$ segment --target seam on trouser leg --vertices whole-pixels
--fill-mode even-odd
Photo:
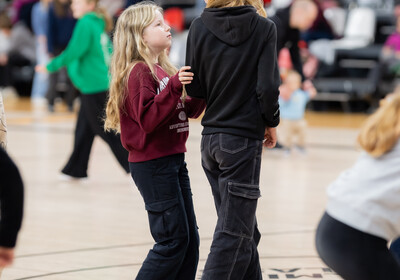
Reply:
[[[255,156],[253,162],[253,166],[251,179],[251,183],[254,184],[256,183],[255,181],[255,177],[257,165],[258,161],[262,160],[259,158],[261,155],[259,149],[260,151],[260,146],[261,148],[263,147],[259,145],[255,151]],[[258,184],[258,181],[257,183]]]
[[[240,241],[240,243],[235,253],[231,268],[229,273],[228,276],[227,280],[229,280],[231,277],[231,275],[233,271],[234,267],[236,263],[237,258],[239,253],[239,251],[243,242],[243,239],[245,238],[241,238]]]

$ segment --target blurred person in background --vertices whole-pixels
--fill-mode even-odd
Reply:
[[[36,60],[35,43],[33,35],[29,29],[26,20],[22,19],[13,25],[6,11],[0,14],[0,27],[1,33],[0,40],[1,44],[0,59],[0,86],[5,87],[11,86],[15,88],[19,95],[25,96],[29,96],[31,92],[31,86],[33,74],[32,70]]]
[[[388,242],[400,237],[400,175],[400,92],[397,88],[395,94],[389,95],[386,100],[378,110],[366,120],[358,136],[358,143],[364,151],[353,166],[341,174],[327,189],[328,199],[326,211],[319,223],[316,235],[316,248],[322,260],[338,274],[346,280],[389,280],[400,279],[400,264],[388,247]]]
[[[299,45],[300,37],[300,33],[307,30],[311,27],[318,15],[318,6],[311,0],[295,0],[292,4],[285,8],[278,9],[274,15],[269,18],[275,23],[277,31],[277,55],[285,46],[289,50],[292,63],[295,70],[301,75],[303,83],[306,79],[303,73],[303,67],[301,59]],[[279,141],[274,148],[278,149],[283,148],[282,144]],[[313,87],[312,82],[308,81],[305,85]]]
[[[49,5],[52,0],[42,0],[35,4],[32,9],[32,29],[34,34],[36,38],[36,64],[47,64],[49,60],[47,48],[47,31],[49,27],[48,24]],[[33,83],[31,97],[33,102],[42,101],[45,97],[45,95],[48,89],[48,73],[35,73]]]
[[[386,39],[381,50],[379,60],[375,67],[371,70],[371,76],[377,90],[378,97],[383,97],[379,90],[379,86],[382,82],[387,81],[391,83],[395,78],[400,76],[400,12],[398,16],[395,8],[394,14],[396,17],[396,24],[394,32],[389,35]],[[387,94],[384,91],[383,94]]]
[[[32,30],[31,23],[32,22],[31,17],[31,12],[34,4],[38,2],[40,0],[16,0],[12,1],[12,23],[14,24],[22,20],[26,22],[27,26],[30,30]]]
[[[309,29],[313,24],[318,15],[318,6],[311,0],[295,0],[292,4],[285,8],[279,9],[276,12],[270,19],[275,23],[277,30],[277,53],[279,53],[282,48],[286,47],[289,49],[294,69],[302,76],[302,80],[306,81],[303,73],[302,64],[299,47],[298,45],[300,40],[300,33]]]
[[[305,153],[305,137],[307,124],[304,115],[307,103],[310,99],[314,97],[317,93],[314,87],[307,85],[308,81],[305,82],[304,91],[302,88],[302,82],[300,74],[293,70],[289,71],[280,88],[280,97],[279,97],[281,124],[279,129],[282,133],[284,141],[280,141],[284,144],[287,153],[290,153],[294,147],[294,139],[297,138],[297,147],[301,153]]]
[[[128,151],[123,148],[119,136],[111,132],[105,132],[103,128],[103,118],[109,86],[109,68],[112,50],[111,42],[107,33],[113,28],[112,20],[104,9],[98,6],[98,0],[72,0],[72,6],[73,16],[78,20],[71,39],[66,48],[61,54],[54,58],[46,65],[37,65],[36,70],[40,72],[55,72],[65,66],[72,81],[81,94],[81,104],[76,125],[73,151],[66,165],[62,170],[62,179],[69,180],[76,180],[86,178],[90,154],[95,135],[100,136],[108,145],[124,171],[129,174]]]
[[[313,0],[318,8],[318,14],[315,20],[310,28],[305,31],[301,32],[301,39],[304,43],[304,45],[301,49],[301,55],[303,63],[303,73],[305,78],[310,80],[314,78],[317,73],[319,69],[319,60],[317,56],[313,54],[310,50],[312,45],[316,42],[318,44],[323,41],[328,44],[329,40],[335,39],[337,37],[334,32],[330,24],[325,17],[323,7],[329,7],[330,4],[322,5],[324,1],[318,0]],[[334,5],[331,1],[330,5]]]
[[[47,49],[50,58],[57,56],[66,48],[70,40],[77,20],[73,17],[71,9],[71,0],[53,0],[53,3],[49,6],[47,37]],[[73,102],[78,94],[67,73],[66,69],[61,69],[58,71],[49,73],[49,79],[48,90],[46,94],[46,97],[48,101],[48,108],[50,112],[54,111],[55,100],[58,96],[60,91],[64,91],[64,99],[68,107],[69,111],[73,111]],[[60,84],[62,87],[60,90]]]
[[[11,20],[6,11],[0,12],[0,89],[11,85],[11,80],[10,71],[7,66],[8,62],[8,55],[10,48],[10,38],[12,26]]]
[[[318,13],[314,21],[310,27],[306,30],[302,32],[301,33],[301,40],[306,41],[304,42],[308,43],[315,40],[322,39],[326,39],[330,40],[335,38],[335,37],[334,33],[330,25],[326,19],[323,13],[322,5],[321,5],[320,1],[317,0],[313,0],[316,5],[318,9]]]

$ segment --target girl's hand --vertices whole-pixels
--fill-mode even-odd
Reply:
[[[276,128],[265,127],[264,141],[263,146],[271,149],[275,147],[277,140],[276,132]]]
[[[46,67],[47,66],[41,65],[36,65],[35,70],[36,72],[43,73],[47,73],[48,71]]]
[[[188,71],[189,70],[192,68],[189,66],[184,66],[180,68],[179,73],[179,79],[180,81],[183,85],[190,84],[193,79],[194,74],[193,73]]]
[[[0,269],[1,269],[12,264],[14,259],[14,248],[10,248],[0,247]]]

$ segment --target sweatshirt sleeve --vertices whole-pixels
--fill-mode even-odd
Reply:
[[[142,64],[138,64],[132,69],[128,83],[128,96],[132,111],[127,113],[132,117],[146,133],[151,133],[158,127],[170,119],[181,97],[183,87],[179,80],[178,74],[171,77],[163,90],[158,93],[156,83],[148,67]]]
[[[185,103],[186,112],[189,118],[197,118],[201,115],[204,110],[206,106],[206,103],[204,99],[200,99],[192,97],[187,96]]]
[[[187,42],[186,51],[186,58],[185,65],[190,66],[191,66],[191,70],[190,70],[194,75],[193,79],[191,83],[185,86],[188,95],[193,97],[205,99],[205,96],[202,90],[198,74],[198,70],[196,62],[195,45],[196,38],[195,33],[195,22],[194,22],[191,27],[189,31]]]
[[[277,62],[276,46],[277,34],[275,25],[273,24],[269,30],[264,48],[258,63],[257,85],[256,90],[261,110],[262,115],[266,127],[276,127],[279,123],[280,119],[279,102],[278,104],[279,93],[280,77]]]
[[[15,247],[17,236],[22,223],[23,209],[23,183],[19,172],[16,166],[4,150],[0,147],[0,176],[1,180],[0,191],[1,218],[0,223],[0,246],[11,248]]]
[[[51,60],[47,66],[47,70],[50,72],[55,72],[61,68],[66,66],[73,61],[83,56],[90,46],[91,40],[91,35],[90,24],[85,18],[81,18],[77,23],[75,27],[70,41],[66,49],[58,56]]]

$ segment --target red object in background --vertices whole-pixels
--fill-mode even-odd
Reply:
[[[281,69],[292,69],[293,67],[289,50],[287,48],[283,48],[279,53],[278,58],[278,67]]]
[[[270,4],[272,0],[262,0],[264,1],[264,5],[269,4]]]
[[[298,47],[301,49],[307,49],[308,47],[307,41],[306,43],[304,40],[300,40],[298,43]]]
[[[168,25],[170,25],[171,28],[178,32],[182,32],[184,29],[184,14],[182,10],[182,9],[173,7],[175,8],[169,8],[164,11],[164,19]]]

